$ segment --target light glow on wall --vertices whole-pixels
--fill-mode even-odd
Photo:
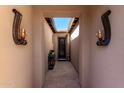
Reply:
[[[71,35],[71,40],[72,40],[79,36],[79,24],[77,27]]]

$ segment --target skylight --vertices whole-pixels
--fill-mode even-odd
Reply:
[[[55,28],[57,32],[64,31],[66,31],[67,32],[70,26],[70,21],[71,23],[72,18],[53,18]]]

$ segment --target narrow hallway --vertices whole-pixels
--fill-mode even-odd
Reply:
[[[44,86],[44,88],[80,88],[79,80],[78,78],[78,74],[72,65],[71,62],[63,61],[59,61],[61,62],[56,62],[55,66],[53,70],[49,70],[46,76],[46,80]]]

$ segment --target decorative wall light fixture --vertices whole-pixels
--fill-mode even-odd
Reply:
[[[12,31],[13,35],[13,39],[15,43],[15,44],[20,45],[26,45],[27,43],[26,39],[25,41],[26,33],[26,32],[24,28],[22,29],[20,29],[21,22],[22,18],[22,14],[15,9],[13,9],[14,14],[15,14],[13,23],[13,27]]]
[[[96,35],[98,39],[97,43],[96,41],[97,46],[106,46],[110,43],[111,37],[111,28],[109,18],[108,16],[111,14],[111,10],[108,10],[108,11],[104,13],[101,17],[102,23],[104,28],[104,32],[99,30],[96,34]]]

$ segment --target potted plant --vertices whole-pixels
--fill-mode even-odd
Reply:
[[[54,68],[55,62],[55,54],[54,50],[50,50],[48,56],[48,69],[50,70]]]

